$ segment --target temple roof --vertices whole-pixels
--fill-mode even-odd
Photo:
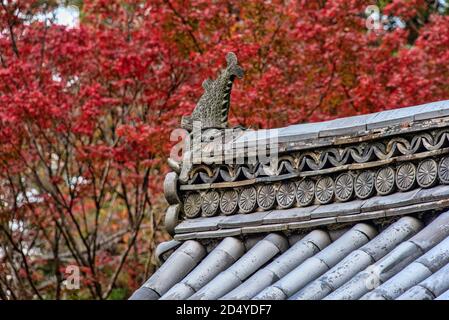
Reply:
[[[182,160],[168,159],[173,172],[167,173],[164,184],[164,193],[169,205],[166,212],[165,225],[173,240],[160,245],[156,252],[163,265],[131,298],[140,299],[419,299],[448,298],[449,280],[449,100],[316,123],[292,125],[284,128],[263,130],[242,130],[238,128],[227,129],[227,116],[234,73],[225,73],[238,65],[235,56],[229,55],[228,67],[216,81],[224,85],[205,84],[205,98],[212,95],[218,99],[203,99],[189,119],[189,131]],[[209,114],[214,118],[197,123]]]
[[[292,126],[279,130],[279,137],[294,139],[329,137],[324,128],[333,128],[332,135],[366,132],[369,123],[375,128],[383,128],[383,139],[387,132],[396,132],[393,136],[363,147],[333,151],[334,161],[329,161],[328,149],[318,149],[318,162],[301,166],[292,164],[273,174],[242,174],[239,179],[228,181],[205,182],[198,178],[182,184],[175,173],[168,174],[165,185],[167,199],[171,204],[166,215],[176,215],[176,223],[172,226],[174,239],[159,246],[157,252],[159,258],[165,262],[130,299],[285,299],[302,300],[315,299],[449,299],[449,210],[449,163],[448,152],[449,140],[446,134],[446,114],[449,110],[445,101],[428,105],[428,111],[421,106],[316,124]],[[201,202],[212,192],[217,192],[219,207],[226,193],[237,192],[235,210],[224,214],[217,209],[212,216],[182,217],[192,191]],[[364,196],[355,184],[351,184],[351,196],[346,199],[337,195],[338,176],[346,175],[356,182],[358,177],[370,171],[374,180],[371,191]],[[270,194],[258,202],[263,186],[276,186],[275,193],[287,183],[293,183],[291,205],[286,205],[275,194],[272,206],[261,208]],[[258,184],[253,209],[241,213],[240,200],[244,191]],[[316,188],[323,177],[330,177],[333,199],[325,202],[320,201]],[[312,200],[304,204],[299,194],[301,181],[313,181]],[[382,189],[389,180],[376,184],[380,174],[386,169],[391,170],[389,190]],[[358,150],[359,160],[356,153],[345,159],[345,150]],[[327,158],[327,165],[318,167]],[[407,128],[417,130],[403,132]],[[393,131],[396,124],[401,128]],[[346,141],[350,146],[356,142]],[[377,118],[379,122],[368,122]],[[342,128],[348,123],[348,130]]]
[[[345,118],[319,123],[298,125],[277,129],[276,142],[289,141],[282,151],[277,149],[275,166],[268,169],[266,165],[245,157],[242,163],[195,163],[189,167],[188,179],[183,182],[174,171],[166,176],[165,193],[170,206],[167,212],[166,225],[178,241],[199,238],[212,238],[273,231],[282,231],[385,217],[445,207],[447,198],[445,184],[449,184],[449,157],[444,156],[449,152],[449,102],[443,101],[419,106],[381,112],[375,114]],[[234,145],[243,141],[249,142],[259,131],[245,132],[233,141]],[[305,149],[305,139],[311,139],[306,150],[299,150],[302,142]]]

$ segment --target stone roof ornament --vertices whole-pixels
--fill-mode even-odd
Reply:
[[[187,182],[189,173],[195,160],[194,155],[202,154],[203,150],[207,153],[219,146],[223,145],[227,139],[232,139],[240,134],[243,128],[241,127],[230,129],[231,135],[225,136],[225,129],[228,128],[228,118],[230,106],[230,98],[233,82],[236,77],[242,78],[244,73],[242,68],[238,64],[237,56],[231,51],[226,55],[227,67],[221,71],[216,80],[206,79],[202,85],[205,91],[199,100],[195,108],[190,116],[183,116],[181,120],[181,128],[189,132],[189,136],[185,141],[183,158],[181,161],[170,158],[168,160],[169,165],[179,176],[180,181]]]
[[[194,110],[190,116],[184,116],[181,121],[181,127],[190,132],[192,131],[194,122],[198,122],[201,129],[208,129],[212,128],[219,129],[224,129],[228,127],[228,117],[230,106],[230,96],[233,82],[236,77],[242,78],[244,73],[243,69],[238,65],[238,61],[236,56],[233,52],[229,52],[226,56],[227,66],[224,70],[223,69],[216,80],[206,79],[202,85],[205,91],[199,100]]]

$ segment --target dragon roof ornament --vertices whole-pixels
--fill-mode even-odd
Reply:
[[[184,137],[182,144],[183,155],[181,159],[168,158],[168,163],[171,168],[179,174],[179,179],[184,183],[188,182],[190,172],[194,164],[200,164],[202,155],[210,151],[213,155],[217,154],[215,148],[239,136],[240,128],[235,128],[227,130],[228,126],[228,118],[230,107],[230,97],[233,83],[236,77],[242,78],[244,74],[243,69],[238,65],[238,61],[236,56],[233,52],[229,52],[226,56],[227,67],[221,71],[216,80],[206,79],[202,84],[204,91],[191,115],[182,117],[181,122],[181,128],[187,131],[188,135]],[[197,155],[200,154],[199,161]]]
[[[244,73],[243,69],[238,65],[238,61],[236,56],[233,52],[229,52],[226,56],[227,67],[223,70],[220,73],[216,80],[206,79],[202,85],[205,91],[199,100],[194,110],[190,116],[184,116],[181,121],[181,127],[190,132],[193,130],[194,122],[198,121],[201,129],[208,129],[212,128],[219,129],[224,129],[228,127],[228,118],[230,106],[230,98],[233,82],[236,77],[241,78],[243,77]]]

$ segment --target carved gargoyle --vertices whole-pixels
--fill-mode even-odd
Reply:
[[[236,77],[242,78],[244,73],[242,68],[238,64],[237,58],[234,53],[230,52],[226,55],[227,67],[222,70],[216,80],[212,80],[208,79],[204,81],[202,85],[205,91],[199,100],[194,110],[190,116],[184,116],[181,120],[181,127],[189,132],[193,136],[194,128],[203,131],[214,131],[216,136],[220,136],[222,129],[228,128],[228,117],[230,106],[230,98],[233,82]],[[186,182],[188,178],[188,174],[192,167],[192,154],[193,148],[201,149],[202,144],[193,146],[194,142],[184,150],[183,160],[181,162],[168,158],[168,165],[176,172],[180,174],[179,178],[182,182]]]
[[[238,65],[238,61],[236,55],[230,51],[226,57],[227,65],[226,69],[222,70],[217,79],[215,80],[206,79],[202,85],[205,91],[199,100],[194,110],[190,116],[184,116],[181,121],[181,127],[190,132],[193,130],[193,122],[197,122],[196,124],[202,129],[207,129],[211,128],[222,129],[227,128],[228,124],[228,117],[230,106],[230,96],[234,79],[237,77],[242,78],[244,73],[242,68]]]

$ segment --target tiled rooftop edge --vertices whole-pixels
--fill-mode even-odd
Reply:
[[[414,106],[388,110],[370,114],[341,118],[322,122],[298,124],[280,128],[256,130],[247,131],[233,142],[233,146],[238,147],[243,144],[250,144],[258,140],[264,140],[272,134],[276,134],[278,138],[278,143],[296,142],[312,140],[314,145],[319,145],[318,138],[336,138],[341,136],[356,135],[354,136],[368,135],[374,132],[391,129],[390,128],[396,126],[407,126],[414,122],[435,119],[449,116],[449,100],[445,100]],[[258,138],[259,132],[264,137]]]
[[[402,193],[397,193],[386,196],[379,196],[366,200],[356,200],[344,203],[336,203],[325,205],[290,209],[286,210],[276,210],[246,214],[239,214],[231,216],[221,216],[209,218],[200,218],[182,221],[175,229],[175,240],[182,240],[204,238],[219,238],[231,235],[262,232],[280,231],[309,228],[322,225],[327,225],[335,223],[352,222],[398,215],[404,215],[449,207],[449,185],[441,185],[430,189],[419,189]]]

